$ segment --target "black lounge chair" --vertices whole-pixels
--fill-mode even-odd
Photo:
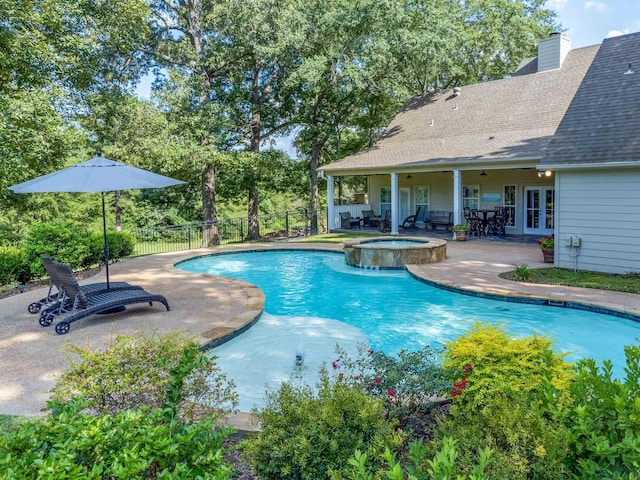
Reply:
[[[411,215],[405,218],[403,222],[400,226],[401,228],[406,229],[413,229],[417,228],[416,224],[418,216],[420,212],[422,206],[418,206],[417,210],[415,215]]]
[[[154,301],[164,304],[167,311],[171,310],[165,296],[152,294],[140,288],[121,290],[107,290],[89,295],[85,294],[79,284],[69,264],[63,264],[55,262],[59,268],[58,273],[65,299],[59,302],[59,308],[55,311],[49,312],[45,320],[50,323],[56,319],[55,331],[59,334],[65,334],[69,331],[71,323],[97,313],[104,313],[132,304],[148,302],[152,307]]]
[[[45,255],[41,255],[44,267],[50,278],[49,288],[46,296],[36,302],[32,302],[28,307],[29,313],[35,314],[41,311],[42,307],[47,306],[55,308],[58,301],[62,299],[62,288],[57,272],[58,268],[55,258]],[[81,289],[88,295],[107,290],[107,282],[100,282],[81,286]],[[125,282],[110,282],[109,289],[115,290],[132,289],[142,289],[138,286],[133,286]]]

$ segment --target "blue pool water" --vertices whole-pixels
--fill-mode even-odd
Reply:
[[[338,342],[353,353],[357,342],[366,339],[371,347],[393,355],[402,349],[415,350],[427,345],[436,346],[460,336],[474,320],[506,323],[512,333],[519,336],[535,333],[551,335],[558,351],[571,352],[566,359],[573,361],[586,356],[597,360],[612,359],[617,376],[623,377],[624,358],[623,345],[634,343],[640,336],[640,322],[574,309],[513,303],[474,297],[436,288],[414,279],[405,271],[371,271],[354,268],[345,264],[342,253],[281,250],[275,251],[238,253],[200,257],[180,263],[177,267],[184,270],[232,277],[247,281],[259,287],[266,295],[265,316],[246,333],[215,349],[220,364],[241,387],[245,381],[237,378],[249,375],[247,382],[258,383],[259,394],[254,392],[250,405],[260,405],[259,398],[266,384],[281,381],[290,374],[296,349],[303,349],[308,360],[305,364],[310,371],[317,371],[316,366],[335,357],[333,346]],[[283,361],[283,366],[279,373],[271,375],[260,370]],[[325,350],[322,354],[316,353],[316,349]]]

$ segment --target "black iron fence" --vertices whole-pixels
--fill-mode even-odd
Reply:
[[[258,242],[286,241],[311,235],[312,218],[310,210],[298,210],[257,216],[258,232],[257,239],[253,240],[249,239],[250,230],[248,217],[242,217],[220,220],[216,223],[219,241],[222,245],[249,241]],[[198,248],[206,246],[205,236],[209,236],[212,224],[208,223],[192,223],[179,225],[139,229],[135,229],[130,232],[136,237],[136,245],[133,255],[136,256]],[[324,233],[327,229],[327,212],[325,208],[319,210],[317,223],[318,233]]]

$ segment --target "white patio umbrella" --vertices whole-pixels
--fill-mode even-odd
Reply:
[[[107,288],[109,288],[109,257],[106,226],[106,220],[104,192],[132,189],[161,188],[185,183],[185,182],[134,167],[102,157],[99,150],[97,156],[89,160],[58,171],[47,174],[16,185],[10,186],[9,189],[17,193],[72,192],[101,192],[102,198],[104,249]]]

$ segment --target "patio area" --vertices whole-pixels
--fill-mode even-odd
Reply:
[[[45,295],[46,288],[29,291],[0,300],[0,385],[0,414],[36,415],[42,412],[56,375],[69,364],[62,350],[66,342],[97,349],[106,345],[118,333],[181,331],[193,335],[203,346],[222,336],[241,330],[258,318],[263,308],[264,296],[260,290],[242,281],[202,274],[187,273],[172,267],[175,263],[187,258],[222,251],[286,249],[316,249],[342,251],[342,244],[288,242],[254,245],[238,245],[140,257],[115,264],[110,268],[111,279],[143,286],[148,291],[166,296],[172,310],[167,313],[162,305],[141,305],[129,307],[126,312],[102,316],[93,316],[73,324],[69,334],[57,336],[52,327],[44,328],[38,324],[38,316],[27,313],[27,305]],[[463,242],[447,242],[447,259],[441,263],[408,266],[411,273],[428,281],[485,294],[542,298],[558,301],[572,301],[640,315],[639,295],[577,288],[516,283],[500,279],[497,274],[514,269],[514,265],[526,264],[531,268],[546,267],[536,243],[512,239],[481,239]],[[80,283],[104,281],[103,273]],[[413,237],[420,231],[409,231]]]

